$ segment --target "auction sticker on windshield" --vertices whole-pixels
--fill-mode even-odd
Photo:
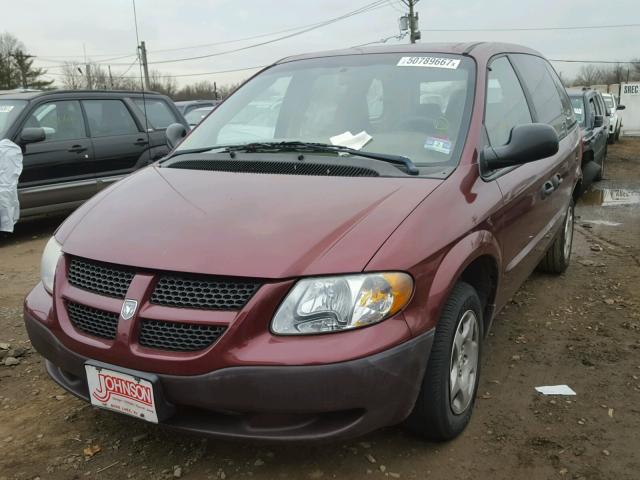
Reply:
[[[92,365],[85,365],[91,403],[96,406],[133,416],[154,423],[158,423],[152,383],[147,380],[139,378],[126,374],[102,368],[98,368]]]
[[[460,63],[460,59],[456,59],[439,57],[402,57],[397,64],[397,66],[424,67],[438,68],[457,69]]]

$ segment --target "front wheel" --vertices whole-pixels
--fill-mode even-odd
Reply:
[[[540,270],[550,273],[561,274],[568,268],[570,261],[574,229],[574,202],[571,200],[564,218],[563,228],[558,233],[552,244],[547,251],[539,266]]]
[[[434,341],[420,392],[413,411],[406,422],[409,429],[431,440],[443,441],[455,438],[465,429],[470,420],[475,400],[480,371],[481,351],[481,344],[483,336],[483,323],[481,303],[477,293],[473,287],[461,281],[454,288],[445,305],[436,329]]]

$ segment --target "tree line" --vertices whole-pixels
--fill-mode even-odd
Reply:
[[[34,57],[28,54],[25,45],[13,35],[7,32],[0,34],[0,90],[9,90],[21,88],[40,89],[49,89],[61,87],[66,89],[141,90],[142,80],[136,74],[138,66],[136,60],[125,71],[113,71],[109,66],[90,61],[84,62],[65,62],[57,73],[60,82],[43,79],[48,71],[33,66]],[[218,86],[215,82],[205,80],[180,87],[174,77],[156,70],[149,71],[150,89],[166,95],[174,100],[209,99],[223,99],[235,90],[240,84],[222,85]],[[571,79],[561,74],[562,82],[568,86],[584,86],[621,83],[640,80],[640,57],[627,64],[615,64],[605,65],[589,64],[582,66],[577,75]]]

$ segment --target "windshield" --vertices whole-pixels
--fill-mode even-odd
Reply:
[[[613,109],[614,107],[614,102],[612,97],[608,95],[603,95],[604,101],[608,109]]]
[[[277,65],[256,76],[225,101],[192,132],[179,147],[177,151],[219,146],[263,142],[295,141],[343,144],[354,136],[367,139],[361,149],[370,152],[400,155],[410,158],[418,166],[457,164],[466,135],[472,102],[475,65],[471,59],[455,55],[427,54],[411,57],[400,54],[371,54],[330,57],[295,61]]]
[[[571,101],[574,113],[576,118],[581,126],[585,125],[584,118],[585,120],[584,104],[582,96],[576,97],[571,96]]]
[[[23,100],[0,99],[0,139],[4,139],[8,130],[11,126],[13,122],[24,108],[27,102]]]
[[[202,121],[214,107],[209,107],[207,108],[199,108],[191,111],[185,115],[185,118],[190,125],[196,125]]]

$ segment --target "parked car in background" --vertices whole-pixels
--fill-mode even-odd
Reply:
[[[189,100],[187,101],[180,101],[174,102],[179,111],[185,116],[193,110],[206,107],[211,108],[217,106],[220,102],[220,100]]]
[[[212,111],[214,107],[203,107],[199,108],[193,109],[186,114],[185,118],[190,126],[194,127],[198,124]]]
[[[617,111],[626,109],[624,105],[619,105],[617,99],[613,94],[607,93],[603,93],[602,96],[606,107],[610,114],[609,136],[608,137],[609,143],[614,143],[619,140],[622,124],[622,119],[620,115],[618,115]]]
[[[8,138],[23,148],[23,168],[18,187],[22,218],[72,210],[99,191],[130,173],[168,154],[165,132],[167,126],[176,122],[188,125],[168,97],[153,92],[145,93],[144,100],[141,92],[118,91],[54,91],[38,91],[0,94],[0,138]]]
[[[582,156],[582,168],[583,174],[582,191],[587,190],[592,183],[603,178],[605,167],[609,129],[607,121],[607,111],[601,94],[595,90],[587,88],[567,90],[571,101],[574,113],[579,122],[583,137]]]
[[[180,429],[230,439],[281,441],[336,440],[402,422],[426,437],[444,441],[459,435],[470,421],[480,375],[484,340],[495,316],[535,267],[558,274],[569,266],[573,238],[574,200],[580,173],[580,133],[570,101],[553,67],[538,53],[523,46],[476,42],[368,47],[290,57],[267,68],[247,82],[184,138],[188,128],[177,123],[166,130],[171,146],[182,140],[169,156],[97,196],[66,220],[47,244],[42,261],[42,280],[25,299],[24,319],[33,347],[46,358],[48,374],[68,391],[97,406]]]

